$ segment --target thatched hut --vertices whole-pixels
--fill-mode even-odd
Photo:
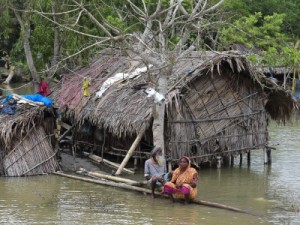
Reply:
[[[267,127],[270,118],[283,122],[290,117],[293,106],[293,101],[291,96],[265,76],[252,68],[245,56],[233,51],[218,53],[204,53],[194,52],[184,58],[174,66],[168,93],[166,97],[165,138],[166,154],[169,161],[177,160],[182,155],[190,156],[195,164],[199,164],[204,161],[211,161],[216,155],[237,154],[264,147],[268,144],[269,137]],[[90,144],[98,154],[108,154],[125,156],[137,135],[142,130],[146,130],[140,144],[134,152],[133,157],[141,158],[146,157],[153,145],[152,123],[155,116],[155,100],[145,94],[145,88],[151,87],[155,89],[155,83],[159,75],[159,69],[152,67],[147,69],[135,76],[125,76],[146,67],[138,57],[130,57],[111,51],[107,51],[102,53],[100,58],[89,67],[62,75],[61,81],[54,89],[51,97],[59,108],[63,111],[64,119],[78,127],[72,137],[78,142],[85,142]],[[98,99],[96,92],[103,89],[103,83],[119,73],[124,73],[124,78],[106,87]],[[82,86],[85,79],[90,79],[89,90],[91,94],[87,97],[83,96]]]
[[[55,119],[52,109],[44,106],[31,106],[27,104],[22,104],[20,105],[13,105],[14,109],[14,112],[7,114],[1,112],[0,117],[0,175],[11,176],[23,176],[36,175],[54,172],[59,168],[55,150],[54,152],[55,139],[54,135]]]

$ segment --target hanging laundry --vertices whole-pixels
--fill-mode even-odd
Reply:
[[[83,95],[86,97],[90,95],[90,93],[88,89],[88,88],[90,85],[90,81],[86,78],[84,78],[83,85]]]
[[[49,95],[50,93],[50,89],[47,82],[45,81],[41,81],[39,85],[39,92],[37,92],[45,97]]]

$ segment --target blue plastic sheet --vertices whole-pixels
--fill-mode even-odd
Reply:
[[[22,97],[35,102],[43,102],[47,107],[51,107],[53,103],[52,102],[50,98],[42,96],[43,95],[37,94],[33,94],[31,95],[19,95]],[[11,99],[12,99],[12,94],[8,94],[6,98],[2,100],[2,103],[6,103],[7,102]]]

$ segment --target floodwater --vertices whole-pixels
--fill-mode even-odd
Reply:
[[[272,151],[272,166],[263,166],[263,154],[260,150],[252,152],[252,159],[250,168],[246,163],[240,167],[236,158],[237,165],[228,168],[216,169],[206,169],[200,170],[199,191],[199,199],[220,203],[245,210],[250,212],[254,215],[245,214],[194,204],[185,206],[180,202],[172,203],[167,199],[153,199],[140,193],[131,191],[88,183],[54,175],[49,175],[20,178],[10,178],[0,177],[0,224],[7,224],[113,224],[185,224],[189,225],[196,224],[210,225],[221,224],[231,225],[250,224],[300,224],[300,179],[298,175],[300,168],[300,154],[299,125],[280,127],[274,124],[270,127],[271,137],[274,143],[278,142],[277,150]],[[142,170],[139,174],[130,178],[137,179],[142,178]]]
[[[200,205],[192,204],[185,206],[180,202],[172,203],[167,199],[153,199],[140,193],[126,190],[93,184],[54,175],[48,175],[31,177],[13,178],[0,177],[0,224],[63,224],[67,225],[114,224],[140,224],[153,225],[157,224],[188,225],[213,225],[220,224],[224,225],[259,224],[289,224],[293,225],[300,224],[300,179],[299,175],[300,167],[300,124],[283,126],[272,124],[269,129],[272,143],[279,143],[276,150],[272,151],[272,166],[263,165],[263,151],[259,150],[252,152],[251,165],[247,166],[245,157],[242,166],[238,166],[239,158],[236,158],[236,164],[232,167],[217,169],[203,169],[199,171],[200,178],[198,186],[199,190],[199,199],[223,204],[249,211],[251,214],[239,213]],[[133,179],[142,180],[142,168],[137,175],[127,177]]]

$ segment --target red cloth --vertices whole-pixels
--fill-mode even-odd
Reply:
[[[38,93],[44,96],[48,96],[50,93],[50,89],[47,82],[45,81],[41,81],[41,83],[39,85],[39,91]]]

